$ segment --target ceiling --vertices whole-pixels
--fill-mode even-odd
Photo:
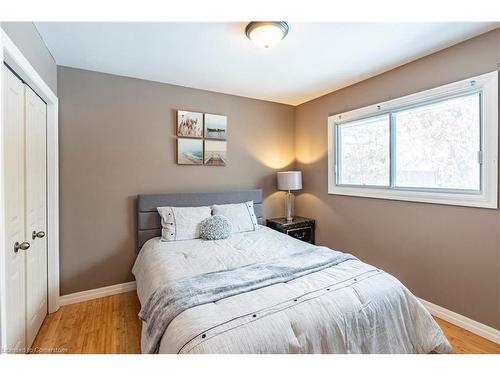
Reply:
[[[498,27],[500,23],[291,23],[288,36],[276,47],[268,50],[255,47],[246,37],[244,31],[246,23],[236,22],[218,23],[200,22],[126,23],[106,22],[99,23],[63,22],[38,22],[36,26],[58,65],[66,66],[120,75],[295,105],[296,105],[365,79]]]

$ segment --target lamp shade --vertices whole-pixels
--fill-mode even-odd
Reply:
[[[277,172],[277,184],[279,190],[298,190],[302,189],[302,171],[287,171],[285,172]]]

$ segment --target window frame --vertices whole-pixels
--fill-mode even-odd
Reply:
[[[373,105],[334,115],[328,116],[328,194],[429,203],[498,209],[498,71],[478,76],[452,83]],[[337,145],[339,126],[348,122],[388,114],[390,118],[391,136],[391,146],[390,153],[391,159],[390,184],[394,181],[395,165],[393,161],[395,148],[393,112],[404,110],[453,98],[472,94],[479,92],[481,109],[480,114],[480,148],[482,160],[480,167],[480,190],[472,190],[421,188],[389,186],[376,186],[336,184],[339,179],[339,171],[336,164],[339,157],[339,149]]]

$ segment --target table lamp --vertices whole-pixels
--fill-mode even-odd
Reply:
[[[302,189],[302,171],[286,171],[284,172],[277,172],[277,186],[279,190],[288,191],[285,195],[285,212],[287,221],[289,222],[293,221],[294,209],[294,194],[290,191]]]

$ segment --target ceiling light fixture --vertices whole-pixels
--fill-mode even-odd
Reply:
[[[245,31],[246,36],[256,45],[261,48],[271,48],[275,46],[287,35],[289,28],[288,24],[283,21],[277,21],[259,22],[253,21],[255,22],[251,22],[246,26]]]

